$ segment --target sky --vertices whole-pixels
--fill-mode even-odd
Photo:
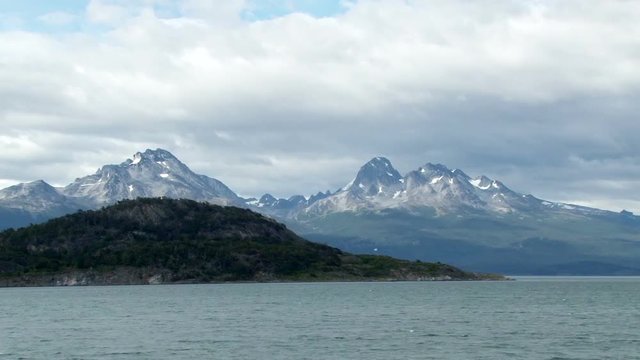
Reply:
[[[388,0],[253,0],[61,0],[0,1],[0,187],[40,179],[60,187],[107,164],[118,163],[147,148],[166,148],[197,172],[217,178],[243,196],[258,196],[267,192],[282,197],[337,189],[350,181],[363,163],[376,156],[387,156],[402,174],[429,162],[442,163],[475,176],[483,174],[501,181],[514,190],[549,200],[640,213],[640,21],[640,2],[587,0],[546,1]]]

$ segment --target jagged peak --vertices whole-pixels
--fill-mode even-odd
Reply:
[[[168,160],[172,160],[179,161],[172,153],[166,150],[160,148],[154,149],[156,150],[147,149],[143,152],[137,152],[133,155],[132,159],[128,159],[121,165],[137,165],[142,163],[147,160],[154,162],[164,161]]]
[[[419,169],[422,169],[428,171],[435,171],[448,172],[452,172],[446,165],[439,163],[435,164],[428,162]]]
[[[332,192],[329,190],[327,190],[326,193],[320,192],[314,195],[311,195],[308,200],[308,204],[312,204],[317,201],[328,197],[332,195]]]
[[[433,185],[438,183],[445,179],[446,182],[451,182],[451,180],[457,177],[456,171],[461,173],[460,169],[452,171],[446,165],[440,164],[427,163],[419,168],[415,171],[413,171],[406,176],[417,176],[425,180]],[[466,174],[462,173],[465,177],[466,180]]]
[[[396,170],[388,159],[384,157],[375,157],[363,165],[360,169],[356,177],[356,181],[360,176],[360,179],[363,175],[369,177],[374,176],[378,176],[382,178],[389,178],[398,179],[402,178],[398,171]]]
[[[368,166],[372,167],[393,168],[393,167],[389,159],[385,157],[378,156],[373,158],[363,165],[363,167],[367,167]]]
[[[354,180],[341,189],[343,191],[350,191],[358,193],[362,193],[363,192],[369,195],[373,195],[384,192],[384,189],[390,186],[401,184],[403,178],[386,157],[375,157],[363,165],[359,170]]]
[[[144,150],[146,151],[142,154],[146,156],[158,158],[169,159],[169,158],[174,159],[176,158],[172,153],[164,149],[158,148],[154,150],[150,149]]]

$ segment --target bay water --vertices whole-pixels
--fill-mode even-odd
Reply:
[[[608,278],[524,278],[514,281],[490,282],[290,283],[82,287],[52,288],[0,288],[0,359],[640,359],[640,277]]]

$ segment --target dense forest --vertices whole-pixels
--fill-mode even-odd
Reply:
[[[53,276],[70,271],[99,273],[125,269],[145,269],[145,274],[162,273],[163,282],[265,281],[286,280],[424,279],[438,278],[465,279],[476,279],[481,277],[444,264],[403,261],[381,256],[350,255],[335,248],[307,241],[287,229],[285,225],[246,209],[218,206],[187,200],[149,198],[123,201],[96,211],[83,211],[51,220],[46,223],[0,233],[0,277],[7,279],[27,279],[34,276]],[[134,282],[126,279],[118,282]]]

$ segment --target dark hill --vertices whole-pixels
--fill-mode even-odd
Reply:
[[[223,207],[187,200],[155,199],[124,200],[112,206],[95,211],[83,211],[52,220],[46,223],[0,233],[0,284],[9,285],[139,284],[144,283],[297,280],[422,279],[478,279],[486,277],[464,272],[449,265],[396,260],[388,257],[352,255],[328,246],[307,241],[290,231],[282,224],[249,210],[232,207]]]

